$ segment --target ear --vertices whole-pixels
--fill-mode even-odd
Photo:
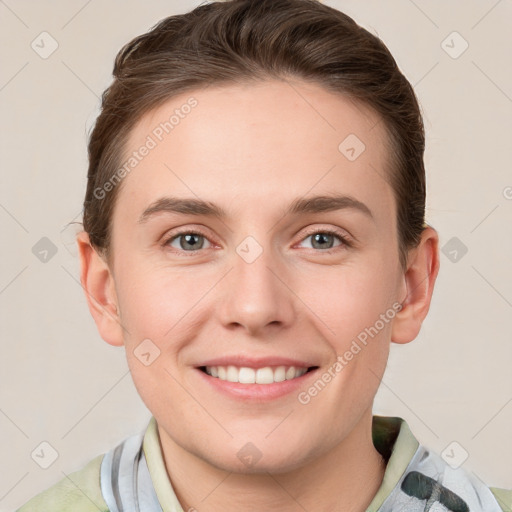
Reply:
[[[428,312],[436,279],[439,271],[440,262],[439,257],[439,238],[437,232],[434,228],[427,226],[422,233],[419,245],[409,251],[406,271],[403,275],[403,280],[400,290],[402,308],[395,317],[393,323],[391,337],[392,342],[403,344],[414,340],[419,333],[422,323]]]
[[[101,337],[108,343],[115,346],[123,346],[123,329],[120,320],[113,276],[107,264],[92,246],[87,232],[81,231],[77,236],[77,240],[81,271],[80,280],[85,293],[89,308]]]

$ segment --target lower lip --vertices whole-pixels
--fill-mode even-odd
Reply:
[[[313,369],[299,377],[292,379],[270,384],[245,384],[226,381],[211,376],[197,368],[195,370],[199,373],[204,382],[211,386],[216,390],[232,398],[243,400],[253,400],[257,402],[265,402],[279,398],[292,393],[305,384],[318,369]]]

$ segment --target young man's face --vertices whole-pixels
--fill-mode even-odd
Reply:
[[[131,134],[125,159],[137,150],[139,161],[124,178],[113,216],[111,280],[106,281],[123,326],[99,324],[103,338],[115,345],[125,344],[129,367],[140,395],[157,420],[164,448],[170,444],[222,469],[233,471],[287,471],[330,451],[365,421],[366,434],[373,400],[386,364],[397,307],[408,295],[399,263],[395,202],[390,184],[384,179],[388,171],[384,126],[373,113],[317,86],[300,82],[269,81],[258,85],[213,87],[176,97],[142,119]],[[240,373],[241,379],[283,377],[283,369],[271,374],[265,367],[317,368],[297,378],[271,384],[236,384],[206,374],[200,366],[253,367]],[[213,216],[203,207],[143,213],[163,198],[204,203],[225,213],[225,217]],[[335,208],[322,211],[322,201],[304,202],[317,196],[348,197]],[[183,107],[192,96],[198,102],[191,108]],[[228,369],[227,378],[238,377],[237,369]],[[251,467],[247,454],[259,460]],[[162,126],[174,114],[173,125]],[[291,211],[296,202],[304,208]]]

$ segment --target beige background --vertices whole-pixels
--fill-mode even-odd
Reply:
[[[132,433],[144,428],[150,416],[133,386],[122,349],[110,346],[99,338],[80,286],[73,230],[64,228],[71,220],[79,220],[86,181],[86,135],[97,114],[100,94],[110,82],[113,59],[122,45],[167,15],[184,12],[198,5],[199,1],[0,0],[0,49],[1,167],[0,218],[3,247],[0,272],[1,335],[0,384],[0,511],[12,510]],[[366,1],[324,0],[327,4],[341,9],[384,40],[416,90],[424,112],[427,135],[428,222],[439,230],[442,248],[454,237],[469,250],[454,263],[448,249],[443,259],[431,310],[418,339],[406,346],[393,346],[389,365],[376,400],[375,413],[404,416],[419,440],[440,453],[455,440],[454,457],[469,456],[462,466],[490,485],[512,488],[512,343],[510,327],[512,308],[512,179],[511,164],[512,106],[511,39],[512,3],[508,0]],[[45,30],[59,43],[56,51],[44,60],[30,46]],[[58,452],[58,458],[44,470],[30,456],[44,440]],[[44,264],[32,251],[42,237],[50,239],[58,251]],[[465,41],[451,34],[456,30],[470,46],[455,59]]]

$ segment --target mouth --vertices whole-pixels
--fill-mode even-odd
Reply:
[[[318,359],[314,360],[306,357],[299,359],[272,355],[255,357],[244,354],[232,354],[201,361],[195,368],[195,375],[199,377],[198,385],[221,396],[238,401],[264,404],[276,399],[290,397],[299,392],[301,388],[307,386],[318,372],[320,367],[317,363]]]
[[[318,366],[305,367],[280,365],[278,366],[268,366],[255,368],[244,366],[240,367],[232,365],[215,365],[210,366],[201,366],[197,368],[207,375],[218,380],[232,383],[236,383],[248,385],[270,385],[287,381],[299,379],[300,377],[317,369]]]

